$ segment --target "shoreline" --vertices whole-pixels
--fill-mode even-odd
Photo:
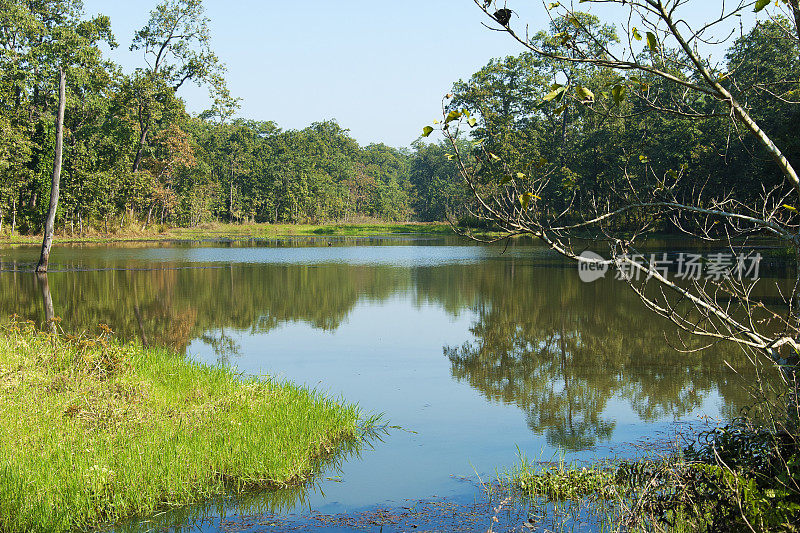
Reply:
[[[95,336],[40,333],[30,323],[13,322],[0,326],[0,506],[0,528],[4,533],[27,531],[64,531],[99,527],[170,508],[201,502],[217,495],[301,485],[339,449],[357,446],[363,432],[375,424],[354,404],[342,404],[316,392],[268,378],[244,378],[230,370],[190,361],[168,350],[118,342],[106,326]]]
[[[79,236],[56,233],[53,244],[111,243],[164,242],[231,241],[263,240],[287,237],[381,236],[386,235],[456,235],[451,226],[443,222],[407,222],[405,223],[338,223],[314,225],[308,224],[229,224],[220,223],[209,224],[194,228],[175,227],[162,229],[164,231],[122,231],[111,234],[96,233]],[[0,245],[41,245],[42,235],[1,235]]]

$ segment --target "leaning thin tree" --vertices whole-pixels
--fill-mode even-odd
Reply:
[[[63,68],[59,68],[59,95],[57,111],[55,121],[56,139],[51,186],[50,201],[44,231],[44,235],[40,257],[36,269],[37,273],[47,273],[54,231],[55,219],[59,198],[63,145],[63,128],[66,99],[66,75]]]
[[[517,27],[512,4],[488,0],[473,0],[490,20],[487,26],[510,36],[536,57],[566,65],[583,65],[616,73],[605,91],[557,79],[541,103],[571,101],[591,111],[613,115],[627,98],[653,111],[694,119],[719,117],[730,121],[737,134],[754,138],[782,178],[776,185],[753,184],[762,188],[757,201],[742,202],[732,187],[709,190],[701,185],[686,188],[687,168],[681,167],[635,180],[626,165],[618,168],[619,180],[604,194],[582,199],[583,211],[577,214],[570,201],[557,209],[548,203],[556,164],[544,161],[522,170],[480,144],[466,154],[456,141],[466,127],[475,128],[480,119],[448,95],[443,102],[443,118],[439,127],[450,142],[458,169],[476,200],[475,215],[503,228],[504,236],[533,235],[559,253],[579,261],[588,244],[605,243],[611,258],[605,262],[615,267],[649,308],[672,321],[685,331],[711,339],[733,341],[765,354],[785,369],[796,367],[800,344],[800,268],[796,268],[796,281],[789,291],[776,290],[780,298],[757,298],[754,291],[757,281],[734,275],[684,283],[669,279],[668,273],[638,251],[637,245],[657,221],[667,221],[690,236],[721,243],[742,260],[741,249],[752,250],[749,239],[766,236],[780,240],[798,258],[800,235],[796,206],[800,206],[800,182],[795,166],[734,93],[740,91],[734,70],[720,69],[699,52],[727,42],[742,28],[733,22],[743,15],[764,10],[768,0],[720,2],[718,16],[695,27],[685,20],[688,10],[701,2],[688,0],[581,0],[582,4],[598,4],[619,9],[614,19],[623,21],[624,38],[601,38],[588,15],[555,1],[546,5],[553,26],[561,30],[547,39],[530,35],[527,27]],[[797,0],[782,0],[774,10],[764,11],[785,34],[781,37],[800,44],[800,11]],[[787,91],[772,86],[748,87],[791,105],[798,80],[782,80],[793,90]],[[428,125],[422,134],[427,136],[435,129]],[[630,227],[630,219],[640,221],[638,226]],[[715,34],[725,27],[722,39]],[[668,88],[662,95],[655,87]],[[628,227],[617,222],[626,218]]]
[[[31,61],[50,67],[42,70],[47,74],[52,72],[52,78],[58,82],[58,100],[55,118],[55,144],[49,206],[45,221],[43,241],[36,272],[47,273],[55,226],[59,200],[64,138],[65,109],[67,105],[67,82],[71,81],[79,85],[88,78],[93,70],[102,66],[101,52],[97,45],[104,41],[112,47],[116,46],[110,27],[110,21],[108,17],[100,15],[88,21],[82,20],[79,4],[74,4],[63,10],[55,9],[52,13],[46,10],[36,12],[36,24],[32,25],[30,40],[34,43],[28,51]]]

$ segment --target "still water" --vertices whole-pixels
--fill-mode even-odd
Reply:
[[[267,374],[302,384],[361,405],[367,412],[380,413],[393,428],[367,448],[341,458],[318,476],[315,486],[274,497],[261,508],[224,501],[166,519],[208,531],[259,530],[258,512],[276,511],[277,519],[352,512],[438,498],[465,501],[481,493],[477,481],[514,464],[520,451],[532,459],[577,461],[632,453],[668,438],[678,425],[734,416],[749,401],[744,388],[752,372],[742,351],[722,346],[693,353],[680,353],[672,347],[678,339],[674,326],[648,312],[626,286],[610,275],[589,285],[580,281],[576,267],[526,240],[507,246],[478,246],[453,238],[290,239],[251,246],[233,243],[151,244],[131,246],[56,246],[48,283],[54,310],[65,330],[95,330],[99,323],[107,323],[122,337],[173,348],[203,362],[228,365],[248,374]],[[43,287],[30,272],[39,252],[34,246],[0,249],[0,313],[41,321],[45,315]],[[225,521],[214,518],[227,506]]]

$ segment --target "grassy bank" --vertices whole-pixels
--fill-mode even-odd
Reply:
[[[59,243],[147,241],[187,241],[271,239],[292,236],[362,236],[385,235],[450,235],[454,233],[448,223],[426,223],[410,222],[408,223],[345,223],[316,225],[300,224],[228,224],[222,223],[204,224],[195,228],[167,227],[153,227],[143,230],[138,226],[119,229],[109,233],[89,231],[82,235],[61,232],[56,234],[55,241]],[[40,244],[43,239],[40,235],[6,235],[0,235],[0,244]]]
[[[341,405],[305,389],[266,380],[242,379],[228,370],[192,363],[171,352],[115,342],[107,330],[94,338],[36,333],[30,324],[11,323],[0,328],[0,531],[62,531],[86,528],[132,516],[147,515],[163,507],[183,505],[229,491],[286,486],[303,482],[320,459],[339,442],[358,438],[359,410],[353,405]]]

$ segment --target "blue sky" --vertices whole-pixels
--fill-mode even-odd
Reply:
[[[205,0],[206,13],[210,20],[213,48],[228,67],[227,80],[234,96],[243,98],[239,116],[260,120],[272,120],[285,129],[300,129],[315,121],[335,118],[362,145],[378,141],[397,147],[410,145],[424,126],[440,115],[441,98],[456,80],[467,78],[492,58],[519,53],[522,49],[506,35],[482,27],[483,15],[470,0],[377,1],[373,0]],[[118,0],[84,0],[86,15],[101,13],[110,16],[119,47],[109,55],[128,72],[143,64],[141,53],[128,51],[133,33],[145,24],[157,0],[122,2]],[[533,6],[519,13],[533,31],[545,28],[547,21],[543,5],[535,0],[520,0],[514,4]],[[198,113],[208,107],[207,90],[189,86],[179,91],[191,112]],[[719,2],[698,1],[695,15],[719,10]]]

